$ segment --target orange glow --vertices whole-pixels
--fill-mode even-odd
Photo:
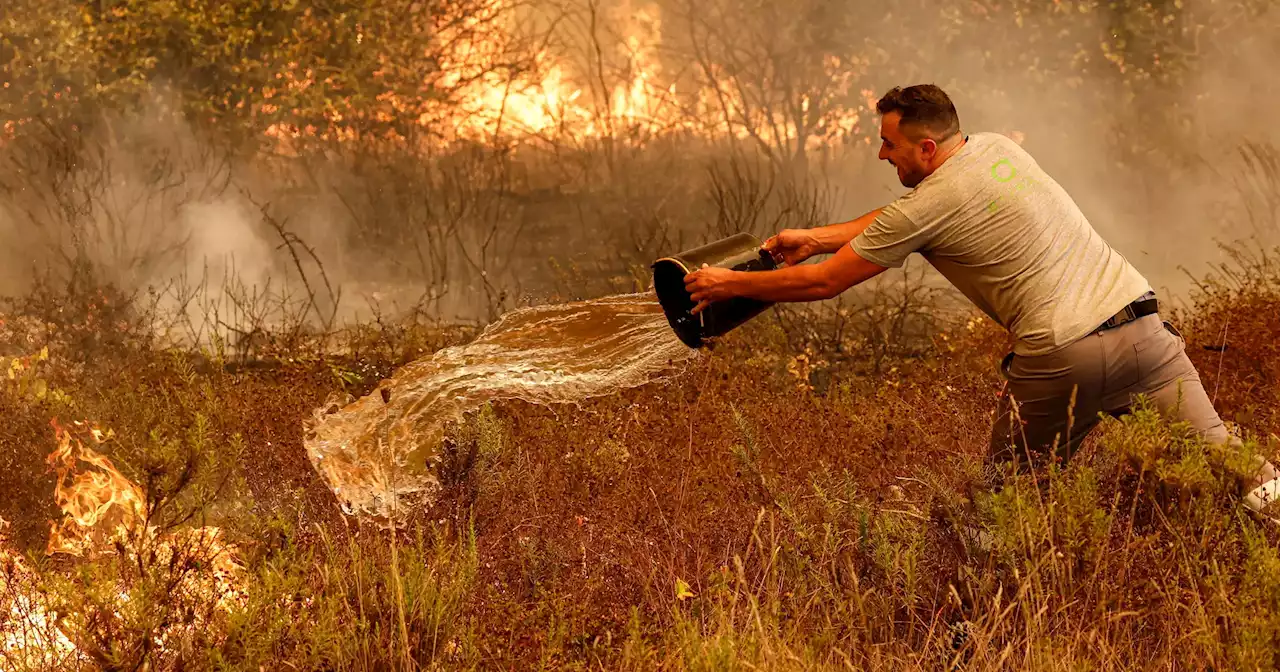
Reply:
[[[54,498],[66,516],[60,523],[53,523],[46,552],[52,554],[61,552],[76,555],[84,555],[96,548],[109,548],[114,541],[125,541],[137,533],[146,517],[144,496],[140,489],[116,470],[110,460],[88,447],[71,431],[61,426],[56,419],[52,422],[58,446],[46,459],[57,475]],[[115,437],[111,432],[76,421],[72,427],[86,431],[92,442],[99,445]],[[95,469],[79,470],[80,461]]]
[[[189,595],[224,612],[243,604],[243,591],[239,586],[235,547],[225,542],[221,530],[215,527],[183,528],[162,533],[147,524],[147,500],[144,491],[117,470],[111,461],[93,448],[115,439],[112,431],[78,421],[66,426],[52,420],[58,447],[46,458],[57,477],[54,496],[65,517],[52,525],[47,547],[48,554],[62,553],[85,557],[124,553],[132,555],[145,546],[150,568],[172,567],[176,557],[197,558],[212,571],[186,572],[173,587],[172,593]],[[23,563],[22,558],[5,548],[4,521],[0,520],[0,614],[8,614],[0,624],[0,661],[21,662],[25,665],[64,665],[83,656],[73,643],[76,634],[66,630],[71,626],[52,616],[45,608],[45,596],[39,589],[35,574]],[[123,585],[119,588],[119,605],[130,601],[129,589]],[[172,632],[156,633],[161,646],[172,637]],[[178,627],[202,627],[196,623]]]
[[[375,97],[380,106],[371,117],[386,124],[396,120],[423,128],[432,143],[445,145],[462,140],[495,143],[521,142],[537,139],[574,144],[605,137],[637,144],[675,131],[705,138],[758,138],[779,147],[794,146],[801,132],[780,102],[771,107],[745,103],[743,91],[712,63],[698,73],[701,83],[692,91],[677,91],[675,83],[666,83],[660,59],[662,17],[656,5],[644,5],[615,20],[622,24],[616,45],[602,45],[610,67],[602,67],[594,54],[589,65],[578,64],[546,47],[532,55],[535,66],[528,72],[510,73],[501,67],[515,39],[507,29],[508,0],[492,0],[480,11],[466,17],[440,19],[439,44],[448,45],[440,56],[441,75],[430,83],[437,95],[410,100],[390,90]],[[822,62],[824,92],[818,101],[805,94],[798,104],[807,115],[814,104],[823,105],[805,132],[806,149],[835,145],[859,133],[862,109],[831,106],[831,98],[853,97],[852,82],[868,65],[827,55]],[[359,137],[349,123],[362,115],[339,99],[324,116],[330,128],[301,128],[286,122],[273,123],[265,132],[289,153],[290,141],[310,136],[342,141]],[[314,83],[312,72],[283,72],[282,87],[300,92]]]

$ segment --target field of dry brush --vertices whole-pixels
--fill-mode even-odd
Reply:
[[[979,318],[951,324],[911,353],[886,355],[875,370],[855,353],[824,369],[822,352],[798,353],[771,312],[733,333],[674,381],[558,408],[503,402],[485,408],[454,432],[445,466],[446,496],[396,534],[345,516],[304,455],[301,422],[334,390],[362,394],[416,353],[467,340],[466,330],[404,329],[355,342],[348,357],[285,352],[243,365],[154,350],[110,294],[62,292],[6,311],[0,348],[9,377],[0,388],[0,484],[5,554],[5,669],[63,669],[77,660],[95,669],[716,669],[941,668],[958,656],[972,669],[1063,669],[1205,665],[1218,669],[1266,668],[1280,661],[1280,533],[1242,513],[1218,457],[1145,411],[1106,425],[1067,468],[986,498],[970,496],[999,386],[995,365],[1008,343],[999,329]],[[1265,259],[1238,259],[1233,273],[1203,287],[1193,307],[1172,315],[1221,413],[1253,440],[1280,432],[1280,278]],[[76,420],[94,422],[115,435],[95,448],[138,488],[140,525],[104,521],[87,553],[46,555],[53,520],[66,524],[54,488],[65,475],[48,456],[74,433]],[[997,540],[990,556],[971,552],[958,528],[984,525]],[[949,648],[961,617],[974,625],[959,653]],[[190,531],[219,528],[217,544],[192,542]]]

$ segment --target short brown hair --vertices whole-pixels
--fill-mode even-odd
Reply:
[[[902,113],[900,124],[906,134],[908,126],[912,132],[907,135],[916,141],[925,137],[938,141],[944,140],[951,137],[960,131],[958,114],[954,105],[948,95],[940,88],[932,84],[921,84],[905,88],[895,87],[882,96],[876,104],[877,112],[882,116],[895,111]]]

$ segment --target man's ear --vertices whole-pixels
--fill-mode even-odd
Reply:
[[[936,155],[938,148],[936,141],[930,138],[926,138],[920,141],[919,146],[923,155],[928,158],[931,158]]]

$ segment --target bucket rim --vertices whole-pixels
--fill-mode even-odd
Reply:
[[[676,264],[679,268],[683,270],[686,275],[690,273],[688,265],[681,260],[675,257],[664,257],[658,259],[653,263],[652,268],[657,268],[658,264],[665,262],[670,262]],[[706,329],[706,316],[705,311],[697,314],[699,328]],[[659,303],[662,304],[662,297],[659,293]],[[666,311],[664,305],[664,313]]]
[[[677,264],[687,274],[691,272],[685,263],[676,257],[663,257],[653,261],[652,267],[656,267],[659,263],[666,262],[671,262]]]

